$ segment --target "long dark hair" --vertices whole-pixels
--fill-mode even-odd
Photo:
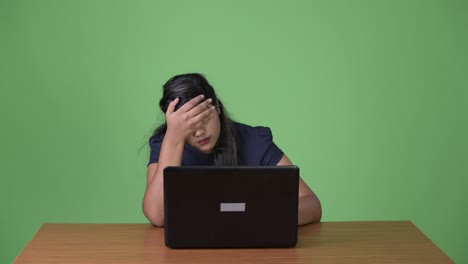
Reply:
[[[179,97],[179,101],[176,106],[176,110],[193,98],[201,94],[202,94],[207,98],[213,98],[212,104],[216,106],[219,112],[220,126],[220,136],[214,148],[213,159],[215,165],[238,165],[239,163],[235,133],[234,121],[230,119],[222,103],[216,95],[214,89],[203,75],[196,73],[185,74],[177,75],[169,79],[163,86],[163,95],[159,102],[160,109],[165,113],[166,113],[169,103]],[[166,122],[154,130],[153,135],[161,135],[166,133],[167,127],[167,123]]]

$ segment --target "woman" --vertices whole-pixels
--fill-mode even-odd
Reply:
[[[223,105],[215,93],[214,89],[202,75],[194,73],[174,76],[163,85],[163,96],[159,102],[160,108],[166,115],[166,122],[155,130],[149,141],[151,149],[150,159],[147,169],[147,185],[143,202],[143,210],[145,215],[153,225],[162,227],[164,223],[163,180],[163,169],[168,166],[201,165],[214,165],[218,166],[229,165],[253,165],[258,166],[293,165],[287,157],[273,142],[270,129],[265,127],[253,127],[232,121],[228,116]],[[321,218],[321,205],[319,200],[310,188],[300,178],[299,192],[298,225],[319,222]]]

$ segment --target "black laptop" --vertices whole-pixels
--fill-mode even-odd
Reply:
[[[175,248],[240,248],[263,247],[293,247],[297,241],[297,225],[298,203],[299,168],[294,166],[178,166],[164,168],[165,237],[165,242],[168,247]]]

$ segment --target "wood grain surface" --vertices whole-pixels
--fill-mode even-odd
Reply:
[[[447,256],[413,224],[409,221],[375,221],[371,222],[327,222],[298,227],[298,244],[295,248],[264,249],[171,249],[166,247],[164,243],[164,229],[154,227],[149,224],[44,224],[24,249],[17,257],[14,263],[236,263],[240,264],[259,263],[354,263],[453,263]]]

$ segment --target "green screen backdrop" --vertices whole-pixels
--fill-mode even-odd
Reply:
[[[11,262],[44,222],[87,223],[146,223],[141,208],[148,152],[147,141],[154,127],[165,119],[158,109],[162,84],[173,75],[188,72],[203,72],[213,85],[233,118],[240,122],[271,127],[275,141],[301,170],[301,175],[319,196],[323,205],[323,221],[386,220],[411,220],[457,263],[468,263],[466,251],[467,230],[468,122],[468,6],[467,1],[446,0],[268,1],[221,1],[29,0],[0,0],[0,107],[1,111],[0,224],[0,263]]]

